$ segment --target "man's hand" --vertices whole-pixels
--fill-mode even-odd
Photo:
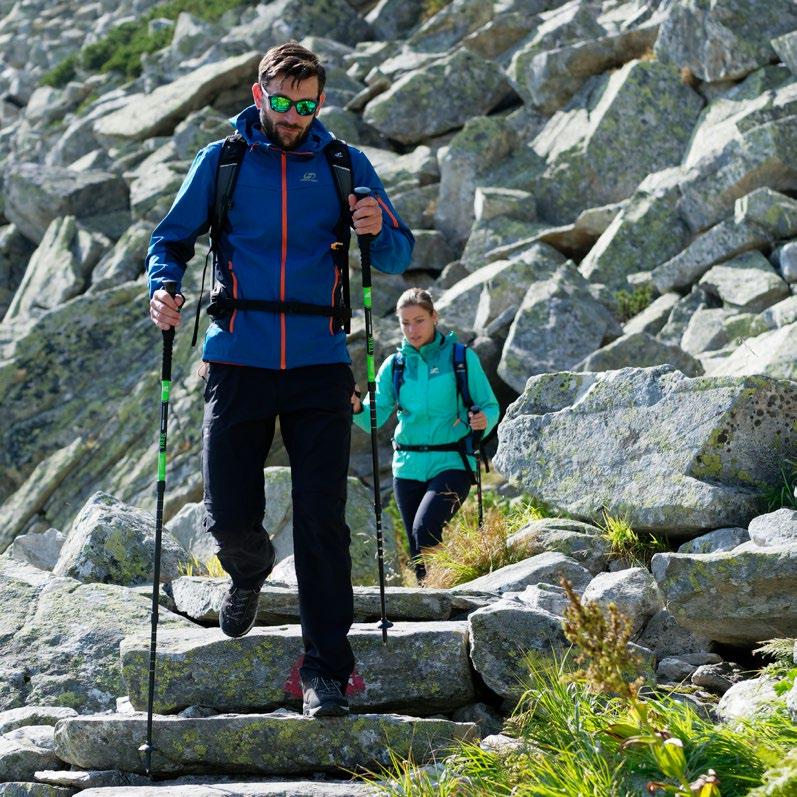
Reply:
[[[357,235],[369,235],[376,236],[381,232],[382,226],[382,211],[373,195],[364,197],[358,201],[354,194],[350,194],[348,198],[349,203],[349,207],[352,212],[352,216],[354,229]]]
[[[362,411],[363,407],[362,408],[361,394],[356,384],[354,391],[351,397],[351,401],[353,412],[354,414],[358,414]]]
[[[167,330],[171,327],[176,327],[180,324],[181,318],[179,309],[184,302],[184,298],[181,294],[171,297],[166,290],[160,289],[155,292],[150,300],[150,317],[155,324],[162,330]]]

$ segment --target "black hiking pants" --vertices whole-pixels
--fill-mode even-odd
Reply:
[[[290,463],[292,480],[294,558],[298,583],[300,614],[305,653],[301,674],[304,681],[317,674],[335,678],[345,687],[355,663],[347,635],[353,620],[353,597],[351,581],[350,532],[345,519],[346,494],[351,432],[351,402],[354,380],[350,367],[341,363],[280,370],[211,363],[207,378],[203,432],[203,458],[205,529],[213,534],[219,546],[218,558],[236,586],[259,589],[267,575],[272,547],[263,523],[265,509],[264,464],[272,442],[277,416]]]
[[[471,475],[464,470],[451,469],[441,472],[428,481],[421,481],[402,478],[394,478],[394,495],[407,533],[411,556],[415,567],[417,580],[421,582],[426,574],[425,567],[420,557],[422,549],[433,547],[442,541],[443,527],[450,521],[468,495],[472,482]]]

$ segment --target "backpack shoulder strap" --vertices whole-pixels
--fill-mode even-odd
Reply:
[[[453,357],[453,365],[455,374],[457,391],[462,400],[466,410],[469,410],[473,405],[473,403],[468,384],[467,363],[467,345],[458,342],[454,344]]]
[[[324,147],[324,153],[333,176],[340,206],[340,214],[335,229],[336,241],[332,244],[333,260],[338,270],[341,282],[341,295],[342,303],[345,308],[351,308],[348,259],[351,236],[351,218],[349,209],[348,196],[353,192],[353,176],[351,154],[348,145],[342,139],[334,138]],[[344,331],[350,333],[350,320],[344,323]]]
[[[399,398],[399,392],[404,380],[405,359],[402,353],[399,350],[394,356],[392,364],[392,381],[395,399],[398,409],[401,409]]]
[[[219,237],[227,219],[227,215],[230,208],[240,166],[248,147],[244,138],[237,132],[224,139],[216,169],[213,204],[209,221],[210,244],[209,257],[211,250],[217,257]],[[208,257],[206,257],[202,275],[200,292],[196,313],[191,347],[196,344],[199,326],[199,317],[203,299]]]

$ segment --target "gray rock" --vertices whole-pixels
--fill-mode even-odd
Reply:
[[[592,578],[588,570],[574,560],[557,552],[547,552],[535,555],[516,563],[505,566],[488,574],[452,588],[451,592],[464,591],[472,591],[502,593],[521,590],[530,584],[544,583],[558,584],[562,577],[567,578],[580,593]]]
[[[74,770],[43,770],[36,773],[37,780],[52,786],[58,786],[70,789],[70,794],[74,788],[81,791],[92,789],[110,789],[116,787],[144,787],[152,783],[140,775],[114,770],[92,770],[88,771]]]
[[[676,168],[669,168],[647,176],[639,185],[629,199],[580,264],[580,272],[592,282],[599,282],[618,288],[627,288],[627,275],[641,270],[650,270],[678,254],[689,242],[688,226],[677,216],[677,205],[680,198],[681,171]]]
[[[468,34],[474,31],[491,19],[494,12],[491,4],[482,3],[477,0],[453,0],[453,2],[438,5],[431,8],[437,11],[420,26],[418,30],[409,38],[408,44],[412,49],[422,52],[440,53],[452,48]]]
[[[417,270],[442,271],[445,266],[455,258],[455,253],[444,235],[436,230],[413,230],[415,241],[410,267]]]
[[[773,330],[792,324],[797,320],[797,296],[792,295],[787,298],[771,306],[761,314],[761,320],[768,329]],[[797,252],[797,246],[794,251]]]
[[[440,195],[435,216],[435,226],[451,238],[452,243],[462,246],[467,238],[474,218],[473,200],[477,181],[486,177],[496,164],[507,156],[517,144],[516,136],[505,119],[485,116],[478,116],[466,121],[464,127],[451,139],[451,143],[439,151],[438,160],[440,167]]]
[[[422,762],[455,739],[470,740],[476,736],[475,725],[436,719],[414,719],[393,715],[368,715],[314,722],[292,712],[253,714],[190,719],[171,717],[156,717],[153,732],[159,747],[153,758],[153,770],[160,773],[228,772],[238,775],[352,771],[359,768],[374,768],[389,763],[388,752]],[[64,720],[56,729],[57,754],[77,767],[96,769],[119,768],[125,771],[143,773],[143,764],[137,752],[138,741],[146,736],[146,716],[98,715]],[[285,743],[291,744],[291,756],[284,756]]]
[[[170,83],[160,86],[150,93],[133,94],[129,96],[125,106],[100,118],[94,123],[93,130],[98,139],[112,141],[120,139],[144,140],[153,136],[167,135],[192,112],[208,106],[216,96],[228,88],[236,88],[255,75],[261,54],[253,51],[204,65]]]
[[[692,3],[673,5],[662,25],[654,50],[658,58],[679,67],[686,67],[701,80],[708,82],[740,78],[772,60],[771,38],[797,27],[797,11],[789,0],[773,0],[763,5],[752,0],[721,0],[712,4]]]
[[[366,20],[381,39],[404,39],[421,20],[424,9],[424,0],[381,0],[367,13]]]
[[[349,780],[340,781],[327,779],[323,780],[264,780],[262,776],[255,780],[232,776],[202,776],[194,775],[180,777],[163,784],[149,782],[145,785],[136,787],[136,797],[378,797],[378,792],[368,784],[359,784]],[[86,797],[130,797],[130,787],[86,789]],[[132,778],[144,776],[128,775]]]
[[[499,66],[461,48],[430,64],[400,77],[389,90],[369,102],[364,111],[363,120],[388,137],[405,144],[412,144],[462,126],[471,117],[478,113],[488,113],[511,91],[504,75]],[[455,105],[438,102],[440,96],[450,90],[451,75],[457,75],[458,96]]]
[[[89,282],[92,271],[103,252],[111,246],[111,242],[104,236],[90,231],[78,223],[73,215],[52,220],[38,247],[29,260],[24,276],[9,306],[4,320],[36,316],[65,302],[84,291]]]
[[[448,327],[457,333],[461,340],[467,340],[482,332],[507,310],[518,306],[518,286],[546,279],[554,274],[558,266],[564,263],[564,258],[550,246],[540,243],[533,246],[521,257],[510,260],[499,260],[484,266],[462,279],[436,299],[435,306]]]
[[[507,538],[507,546],[514,548],[524,548],[530,556],[550,551],[558,552],[578,562],[594,575],[605,569],[610,553],[610,544],[601,534],[600,528],[579,521],[556,518],[544,518],[529,523]]]
[[[766,258],[759,252],[753,251],[714,266],[704,274],[699,283],[709,295],[716,296],[726,304],[751,312],[758,313],[790,295],[788,286],[776,273]]]
[[[71,797],[75,793],[73,789],[61,788],[34,782],[6,782],[0,784],[0,797]]]
[[[220,630],[212,629],[158,633],[158,678],[155,694],[155,711],[165,714],[195,704],[226,710],[270,708],[281,705],[300,705],[302,697],[299,669],[304,655],[299,625],[255,629],[245,637],[230,643]],[[471,702],[475,693],[468,666],[467,625],[463,622],[396,623],[389,631],[389,647],[383,645],[381,632],[375,623],[353,626],[349,636],[357,664],[349,686],[349,700],[355,711],[382,710],[408,711],[424,716]],[[122,669],[133,707],[141,711],[147,706],[149,639],[141,635],[126,638],[121,647]],[[220,682],[218,672],[228,672],[231,676]]]
[[[762,187],[737,200],[735,204],[734,220],[738,223],[749,222],[756,224],[769,232],[774,239],[784,239],[794,237],[797,233],[797,201],[781,193],[770,189],[766,187]]]
[[[563,587],[551,584],[540,583],[527,585],[523,592],[510,592],[504,593],[503,597],[508,600],[516,600],[536,610],[550,613],[562,618],[570,602]]]
[[[495,465],[508,479],[551,507],[588,520],[605,507],[610,511],[627,511],[630,524],[637,530],[666,531],[673,539],[727,525],[741,525],[757,514],[759,486],[779,478],[780,458],[792,455],[796,441],[788,425],[789,408],[797,396],[790,382],[764,378],[688,378],[666,366],[591,374],[559,373],[531,377],[522,396],[508,409],[501,425]]]
[[[438,185],[430,185],[414,187],[391,196],[391,200],[398,214],[407,225],[412,229],[422,228],[427,229],[434,227],[434,220],[437,204],[439,189]]]
[[[759,548],[748,543],[733,551],[708,554],[655,554],[652,561],[653,574],[667,601],[667,607],[681,626],[716,641],[734,644],[747,644],[771,638],[793,636],[797,627],[797,612],[792,598],[797,580],[797,546],[786,546]]]
[[[448,591],[428,588],[388,587],[386,589],[386,602],[391,620],[447,620],[452,611],[452,600]],[[217,622],[221,601],[229,586],[229,580],[191,576],[184,576],[172,582],[171,587],[177,609],[193,619],[202,622]],[[273,585],[270,579],[261,590],[256,621],[263,626],[299,621],[299,607],[298,592],[295,587],[282,587]],[[354,611],[355,621],[360,622],[375,620],[381,616],[379,588],[354,586]]]
[[[154,565],[155,522],[151,515],[121,502],[106,493],[97,492],[87,502],[78,515],[62,549],[53,572],[60,576],[68,576],[84,582],[112,583],[127,586],[144,583],[151,579]],[[165,582],[177,577],[180,563],[188,558],[185,549],[166,531],[162,538],[161,561],[161,580]]]
[[[563,370],[573,366],[609,340],[619,335],[619,326],[607,309],[590,295],[587,282],[569,261],[559,267],[551,278],[532,283],[525,295],[506,340],[498,370],[500,378],[517,391],[522,391],[529,376],[549,371]]]
[[[624,334],[627,335],[644,332],[653,335],[659,332],[667,321],[672,310],[681,297],[677,292],[667,292],[656,299],[643,310],[624,324],[623,329]]]
[[[471,642],[471,659],[474,667],[490,689],[506,699],[517,700],[525,690],[525,680],[528,676],[527,654],[533,652],[549,654],[553,651],[563,651],[568,644],[563,634],[561,618],[548,612],[531,608],[513,600],[502,600],[489,606],[477,610],[468,617]]]
[[[634,567],[611,573],[600,573],[591,580],[583,592],[582,599],[583,603],[595,603],[606,609],[611,602],[631,621],[633,632],[637,634],[654,614],[664,608],[664,601],[653,577],[646,568]]]
[[[738,527],[717,529],[699,536],[679,546],[676,552],[690,554],[704,554],[728,551],[749,540],[750,536],[746,529]]]
[[[695,685],[720,694],[726,693],[731,686],[742,681],[744,677],[744,670],[737,664],[730,662],[720,662],[700,665],[691,675],[691,681]]]
[[[678,288],[686,288],[706,273],[712,265],[727,260],[750,250],[765,247],[771,240],[769,234],[754,224],[737,224],[733,221],[727,220],[713,227],[693,240],[686,248],[674,257],[653,269],[653,280],[657,289],[662,293]]]
[[[165,528],[186,551],[189,557],[192,557],[204,564],[217,554],[218,546],[213,535],[204,530],[204,505],[200,503],[190,503],[184,505],[170,521],[165,524]]]
[[[753,518],[749,525],[749,537],[752,542],[759,546],[765,547],[787,545],[797,545],[797,511],[784,507],[776,511]]]
[[[113,211],[127,211],[129,204],[128,189],[122,177],[104,172],[74,172],[65,168],[55,167],[42,168],[39,164],[22,162],[9,169],[5,179],[5,216],[15,224],[21,233],[34,242],[41,243],[48,228],[55,219],[71,215],[93,226],[102,225],[102,218]]]
[[[797,722],[797,685],[794,685],[790,691],[786,694],[786,705],[793,722]]]
[[[54,769],[65,766],[53,751],[54,731],[53,726],[27,726],[8,732],[0,736],[0,770],[5,781],[32,781],[36,771],[40,769]]]
[[[484,703],[476,703],[471,705],[462,707],[452,712],[451,719],[455,722],[462,722],[473,723],[478,726],[481,736],[486,737],[492,734],[500,733],[503,727],[503,717],[494,709]]]
[[[694,634],[686,629],[679,626],[672,614],[666,609],[662,609],[652,617],[637,640],[639,644],[651,650],[658,659],[664,658],[668,656],[682,656],[694,653],[703,653],[708,650],[710,643],[708,638]]]
[[[797,282],[797,242],[789,242],[774,250],[772,254],[773,263],[779,270],[785,280],[791,284]]]
[[[603,371],[614,370],[626,367],[648,367],[663,364],[670,364],[688,376],[700,376],[703,372],[703,367],[697,360],[678,346],[661,342],[646,332],[639,332],[624,335],[590,355],[573,367],[573,371]]]
[[[16,560],[30,564],[43,570],[52,570],[55,566],[66,538],[56,529],[50,528],[43,532],[18,535],[9,548],[9,555]]]
[[[682,344],[683,335],[693,315],[699,310],[707,306],[706,296],[698,286],[694,286],[690,293],[678,300],[674,305],[666,322],[657,335],[660,340],[670,343]]]
[[[774,690],[774,681],[770,678],[764,676],[735,683],[725,692],[716,709],[717,716],[726,723],[742,720],[749,720],[755,716],[770,713],[775,710],[777,696]]]
[[[15,225],[10,224],[0,227],[0,319],[4,316],[9,305],[23,278],[26,265],[34,249],[30,241],[21,234]]]
[[[725,348],[730,345],[739,345],[744,338],[753,337],[765,331],[764,324],[758,315],[751,313],[741,313],[729,307],[711,308],[698,308],[690,318],[683,333],[680,346],[691,354],[696,355]]]
[[[697,665],[689,663],[682,658],[676,657],[666,657],[661,660],[658,665],[656,671],[657,681],[678,682],[682,682],[690,678],[697,668]]]
[[[533,142],[534,151],[547,160],[545,171],[527,185],[515,186],[534,191],[541,217],[556,223],[568,223],[584,209],[622,200],[630,196],[648,174],[678,164],[702,104],[698,95],[680,81],[677,70],[653,61],[632,61],[619,69],[587,83],[566,110],[555,115]],[[639,143],[636,150],[631,142]]]
[[[781,35],[771,40],[772,47],[793,74],[797,77],[797,36],[794,31]]]
[[[747,338],[726,358],[708,371],[713,376],[742,376],[752,374],[760,374],[781,379],[797,380],[797,363],[794,358],[795,346],[797,346],[797,323],[792,323],[778,329]]]
[[[78,714],[75,710],[67,707],[57,706],[26,706],[0,712],[0,735],[5,734],[20,727],[31,726],[44,726],[49,725],[54,726],[58,720]]]

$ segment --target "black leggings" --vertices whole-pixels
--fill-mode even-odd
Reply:
[[[394,494],[407,533],[411,555],[415,565],[416,575],[420,583],[425,575],[425,568],[420,558],[421,550],[439,544],[442,539],[443,527],[455,514],[468,495],[472,481],[469,473],[461,469],[452,469],[441,472],[428,481],[421,481],[399,478],[394,478]]]

